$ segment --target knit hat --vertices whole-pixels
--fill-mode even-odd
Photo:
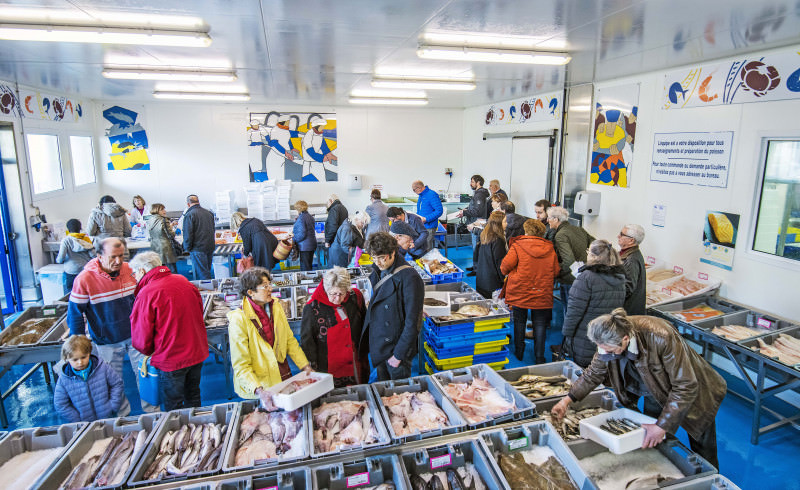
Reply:
[[[419,234],[407,223],[403,221],[399,220],[394,220],[391,226],[390,230],[392,234],[399,235],[407,235],[415,239],[419,237]]]

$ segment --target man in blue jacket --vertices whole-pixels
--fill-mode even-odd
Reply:
[[[418,180],[412,183],[412,190],[418,195],[417,208],[416,214],[419,216],[425,228],[428,229],[427,239],[427,250],[435,249],[435,234],[438,228],[439,220],[443,213],[443,207],[439,196],[436,192],[425,186],[423,182]]]
[[[430,251],[428,236],[434,232],[424,227],[421,217],[411,213],[405,213],[403,209],[398,207],[390,207],[387,211],[387,215],[393,222],[390,231],[395,234],[399,234],[408,235],[413,241],[413,247],[407,250],[413,259],[418,259]],[[401,242],[401,248],[406,249]]]

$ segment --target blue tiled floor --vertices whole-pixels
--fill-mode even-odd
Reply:
[[[750,430],[752,415],[752,405],[733,395],[727,395],[717,416],[717,429],[721,473],[744,489],[758,488],[771,489],[800,489],[796,464],[800,453],[800,434],[794,428],[784,427],[762,437],[758,446],[750,444]],[[18,428],[53,425],[61,423],[52,406],[53,387],[46,384],[41,368],[4,401],[10,423],[9,431]],[[217,364],[212,356],[204,363],[201,387],[203,403],[209,405],[239,399],[228,397],[222,364]],[[124,375],[127,394],[135,413],[141,413],[138,394],[135,389],[130,389],[134,384],[133,373],[127,363]],[[450,258],[462,268],[471,265],[471,252],[466,246],[456,250],[450,249]],[[0,382],[0,389],[6,391],[15,380],[32,366],[15,366]],[[529,339],[524,360],[519,361],[511,354],[508,368],[531,364],[533,360],[533,345]],[[546,353],[549,359],[549,344],[560,344],[560,333],[556,327],[551,327],[548,333]],[[746,391],[740,380],[725,375],[730,386],[740,392]],[[681,430],[678,436],[688,445],[685,433]],[[777,410],[785,408],[769,402],[770,407]],[[464,278],[474,287],[474,277]],[[765,416],[761,424],[768,423]],[[560,319],[555,319],[554,323],[560,323]],[[419,372],[415,365],[415,374]]]

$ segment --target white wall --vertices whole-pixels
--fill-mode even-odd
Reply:
[[[663,72],[598,84],[597,88],[641,81],[635,152],[629,176],[629,189],[621,189],[587,183],[587,188],[602,192],[601,216],[585,219],[585,226],[595,237],[609,239],[614,243],[622,225],[629,222],[644,225],[647,236],[642,246],[643,254],[722,279],[721,295],[774,314],[800,321],[800,309],[797,305],[797,281],[800,276],[800,264],[783,265],[757,258],[748,248],[752,240],[751,224],[754,217],[753,203],[757,185],[762,136],[798,135],[797,115],[800,110],[800,100],[791,100],[672,110],[664,110],[659,106],[662,99]],[[733,147],[727,188],[702,187],[649,181],[654,132],[694,132],[734,131]],[[741,214],[733,271],[728,271],[698,262],[703,250],[702,239],[704,217],[706,210],[717,210]],[[666,226],[662,228],[652,226],[652,204],[664,204],[667,208]]]

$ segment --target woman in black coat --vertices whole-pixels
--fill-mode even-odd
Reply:
[[[504,276],[501,271],[501,263],[507,252],[506,243],[502,223],[505,216],[502,211],[494,211],[490,215],[473,252],[473,260],[476,276],[476,290],[487,299],[491,299],[494,291],[502,287]]]
[[[245,218],[239,226],[238,232],[243,244],[243,256],[251,255],[254,260],[254,266],[263,267],[270,271],[274,266],[277,260],[272,256],[278,244],[278,239],[270,232],[262,221],[256,218],[247,218],[242,215],[239,219]],[[232,217],[232,225],[235,226],[236,216]]]
[[[570,290],[567,309],[562,328],[564,350],[581,367],[588,367],[598,347],[588,337],[588,323],[603,314],[610,314],[614,309],[623,307],[625,299],[625,271],[618,253],[607,240],[594,240],[590,245],[587,255],[587,263],[579,269],[579,273]]]
[[[354,256],[357,246],[363,249],[365,240],[363,231],[365,227],[369,222],[369,217],[364,213],[359,211],[351,218],[346,219],[339,228],[334,241],[329,250],[329,261],[332,266],[347,267]]]

